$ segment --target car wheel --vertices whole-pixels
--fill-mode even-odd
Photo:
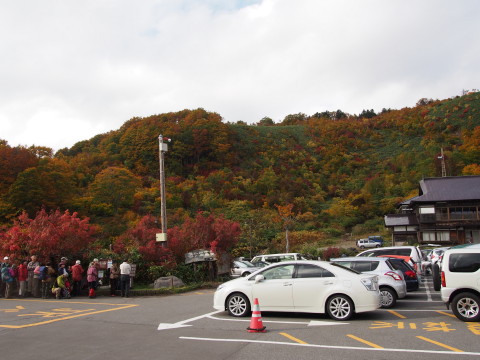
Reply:
[[[332,319],[340,321],[342,320],[346,320],[350,319],[353,315],[354,311],[354,306],[352,301],[347,297],[343,295],[334,295],[327,300],[326,309],[328,314]]]
[[[452,305],[452,310],[456,317],[461,320],[467,322],[476,322],[480,320],[480,297],[472,293],[465,292],[457,295],[453,298]]]
[[[390,308],[394,306],[395,306],[397,299],[397,295],[395,291],[391,289],[385,287],[381,287],[380,289],[381,301],[381,307],[384,308]]]
[[[248,272],[244,272],[242,275],[242,277],[245,277],[251,274],[251,273],[247,271]]]
[[[227,302],[227,309],[230,315],[237,317],[242,317],[246,316],[250,314],[250,303],[248,299],[244,294],[238,293],[234,293],[228,297]]]
[[[360,247],[361,249],[365,249],[365,246],[361,245]]]
[[[441,287],[441,284],[440,269],[437,263],[432,266],[432,274],[433,286],[435,291],[440,291]]]

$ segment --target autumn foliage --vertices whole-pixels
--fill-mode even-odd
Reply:
[[[27,258],[29,255],[36,254],[45,261],[62,256],[68,256],[83,259],[82,252],[94,241],[97,228],[95,225],[90,224],[88,218],[80,219],[77,213],[71,213],[68,211],[62,212],[58,210],[47,213],[43,208],[34,219],[30,218],[26,212],[22,213],[14,222],[13,226],[9,228],[6,232],[0,234],[0,242],[2,254],[8,255],[15,259]]]
[[[199,212],[194,219],[187,218],[182,226],[176,226],[168,231],[169,246],[178,261],[183,261],[185,253],[198,249],[206,249],[214,252],[223,251],[229,251],[235,246],[239,239],[241,231],[239,224],[225,219],[221,216],[216,218],[213,214],[207,215]]]
[[[330,236],[354,232],[358,228],[370,233],[382,229],[384,215],[395,212],[398,203],[414,195],[422,178],[442,176],[442,165],[437,156],[443,148],[447,176],[480,175],[480,92],[470,92],[465,95],[443,100],[422,99],[415,107],[397,110],[383,109],[378,115],[372,110],[365,110],[359,115],[350,115],[340,111],[320,111],[310,116],[302,113],[288,115],[280,122],[265,117],[251,126],[244,122],[226,123],[219,114],[199,108],[130,119],[117,129],[77,143],[54,154],[48,148],[12,146],[0,139],[0,223],[3,227],[0,237],[0,248],[6,254],[21,258],[33,252],[48,256],[66,255],[79,256],[101,253],[119,257],[134,256],[145,264],[182,261],[185,253],[198,248],[231,251],[237,255],[250,256],[260,252],[284,251],[288,235],[290,251],[299,251],[301,247]],[[160,226],[155,220],[160,216],[158,134],[172,139],[165,157],[166,197],[168,224],[168,247],[164,248],[154,241]]]

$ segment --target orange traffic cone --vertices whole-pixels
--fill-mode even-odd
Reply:
[[[260,309],[259,305],[258,298],[255,298],[253,307],[252,312],[252,316],[251,320],[250,325],[247,329],[248,332],[266,332],[265,328],[267,327],[263,326]]]

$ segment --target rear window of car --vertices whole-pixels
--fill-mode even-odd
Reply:
[[[400,270],[403,272],[410,270],[414,270],[410,265],[403,260],[401,259],[389,259],[390,263],[395,270]]]
[[[365,272],[372,271],[376,270],[379,264],[379,261],[367,261],[363,260],[359,261],[353,261],[348,260],[344,261],[336,261],[333,263],[338,264],[343,266],[357,271],[360,272]]]
[[[480,268],[480,253],[455,253],[450,255],[449,268],[450,272],[462,272],[469,273],[478,271]]]
[[[373,271],[378,268],[379,262],[380,261],[354,261],[356,262],[352,262],[351,268],[360,272],[364,272]]]

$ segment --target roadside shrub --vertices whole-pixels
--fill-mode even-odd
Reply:
[[[334,247],[328,247],[327,249],[323,251],[323,254],[322,259],[326,261],[328,261],[332,258],[336,258],[341,256],[341,252],[340,248]]]

